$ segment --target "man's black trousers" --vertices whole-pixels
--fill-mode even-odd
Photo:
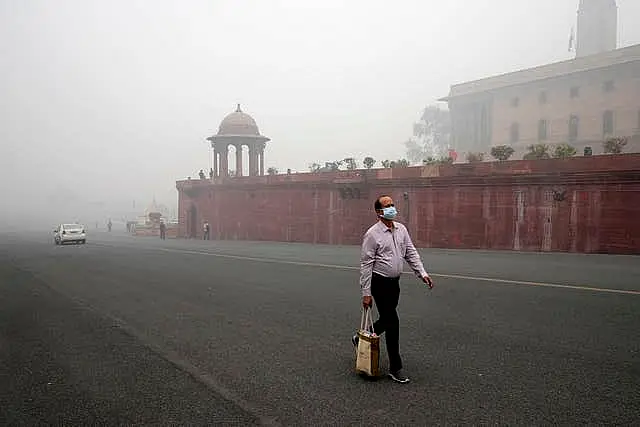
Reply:
[[[400,291],[399,282],[400,277],[392,278],[386,277],[373,273],[371,283],[371,292],[379,314],[379,318],[374,324],[374,332],[379,335],[386,332],[386,346],[389,359],[389,367],[391,372],[399,371],[402,367],[402,362],[399,351],[399,318],[397,312],[397,307],[399,300]]]

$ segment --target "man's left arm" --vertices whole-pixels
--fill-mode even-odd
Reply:
[[[420,256],[412,241],[408,232],[405,227],[404,231],[405,237],[405,242],[406,248],[404,257],[406,261],[412,269],[418,278],[419,278],[424,282],[430,287],[434,285],[429,275],[426,271],[424,267]]]

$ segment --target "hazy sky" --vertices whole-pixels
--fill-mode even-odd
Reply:
[[[418,0],[414,1],[340,0],[208,0],[108,0],[0,0],[0,201],[14,211],[43,204],[53,195],[76,193],[80,199],[121,205],[135,199],[140,207],[148,204],[154,194],[161,203],[176,204],[175,181],[210,167],[210,148],[204,139],[217,131],[221,119],[239,104],[257,120],[261,132],[273,140],[267,146],[265,167],[306,171],[309,163],[370,155],[378,159],[403,157],[405,142],[422,108],[447,94],[451,84],[573,57],[567,48],[571,28],[575,23],[578,0]],[[640,0],[619,0],[619,46],[640,43]]]

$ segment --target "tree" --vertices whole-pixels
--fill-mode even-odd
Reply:
[[[453,163],[453,158],[449,156],[443,156],[439,158],[429,157],[421,162],[424,165],[432,165],[445,164],[449,164]]]
[[[435,157],[429,156],[428,158],[423,160],[423,165],[432,165],[437,163],[438,161]]]
[[[562,159],[571,157],[575,156],[576,152],[576,149],[570,145],[565,143],[555,146],[553,153],[553,157]]]
[[[471,163],[479,162],[483,162],[484,161],[485,153],[479,152],[481,153],[477,153],[469,152],[466,156],[467,161]]]
[[[548,159],[550,158],[549,151],[549,146],[545,144],[535,144],[528,147],[529,152],[523,156],[523,160],[537,160]]]
[[[309,167],[309,168],[312,173],[316,173],[321,172],[322,167],[321,166],[320,164],[313,162],[315,163],[310,164]]]
[[[278,174],[278,170],[274,167],[269,167],[267,170],[267,174],[270,175],[276,175]]]
[[[393,168],[402,168],[409,167],[409,161],[406,159],[398,159],[400,160],[393,161],[390,163],[390,167]]]
[[[346,165],[347,170],[353,170],[357,169],[357,163],[355,159],[351,157],[347,158],[346,157],[343,161]]]
[[[389,160],[383,160],[381,163],[383,168],[390,168],[391,166],[391,161]]]
[[[608,138],[603,144],[604,148],[604,154],[618,154],[622,153],[623,149],[627,144],[627,138],[619,137]]]
[[[368,156],[363,159],[363,164],[367,169],[371,169],[374,165],[376,162],[377,161],[373,158],[369,156]]]
[[[445,155],[450,146],[451,126],[449,110],[442,109],[436,105],[430,105],[424,109],[419,121],[413,125],[413,135],[405,144],[407,157],[411,162],[418,163],[424,159],[430,157],[440,157]]]
[[[501,145],[499,146],[495,146],[491,148],[491,156],[497,159],[497,160],[504,161],[508,160],[513,154],[515,150],[511,147],[506,145]]]
[[[338,171],[343,163],[343,161],[341,160],[339,161],[325,162],[325,165],[324,170],[333,171]]]
[[[351,158],[347,158],[347,159],[335,161],[327,162],[322,166],[318,163],[313,163],[309,165],[309,168],[312,173],[328,172],[339,171],[343,163],[347,163],[347,168],[353,168],[353,169],[357,168],[357,163]]]

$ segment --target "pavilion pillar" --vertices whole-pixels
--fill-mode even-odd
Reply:
[[[257,175],[256,171],[257,167],[256,162],[257,159],[255,146],[252,144],[248,146],[249,150],[249,176],[253,176]]]
[[[218,177],[219,169],[218,171],[219,153],[217,149],[218,148],[214,148],[213,161],[213,165],[214,177]]]
[[[221,176],[225,177],[229,177],[228,168],[228,147],[229,146],[225,145],[224,149],[220,154],[220,166]]]
[[[235,144],[236,152],[236,176],[240,178],[243,174],[242,144],[237,144],[236,146]]]
[[[263,147],[260,151],[259,156],[259,162],[260,168],[259,175],[262,176],[264,175],[264,149]]]

